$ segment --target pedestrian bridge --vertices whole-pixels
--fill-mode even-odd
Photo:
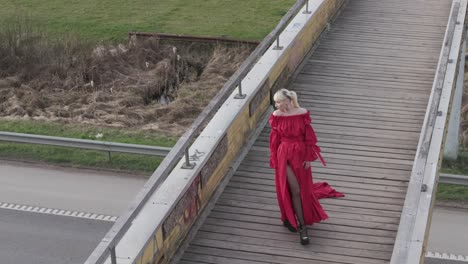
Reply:
[[[363,263],[368,264],[381,263],[404,264],[423,263],[439,169],[453,99],[463,75],[467,0],[299,0],[232,77],[171,151],[129,207],[103,239],[85,263],[91,264],[110,263],[128,264],[169,263],[193,264],[198,263],[249,264],[280,263]],[[302,106],[310,110],[313,125],[327,164],[324,168],[317,161],[313,168],[314,180],[328,182],[339,191],[346,193],[345,198],[320,200],[330,217],[327,221],[309,227],[311,245],[300,246],[298,235],[289,232],[280,221],[274,185],[274,172],[269,167],[268,136],[270,129],[266,122],[271,110],[271,95],[282,86],[297,91]]]

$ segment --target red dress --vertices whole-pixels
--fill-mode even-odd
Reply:
[[[311,126],[311,121],[309,112],[291,116],[277,116],[271,115],[269,121],[271,126],[270,143],[270,167],[275,169],[275,182],[278,202],[280,208],[282,221],[288,220],[293,226],[297,228],[297,224],[287,181],[287,164],[291,167],[297,179],[300,189],[304,220],[305,225],[309,225],[329,218],[317,199],[328,197],[340,197],[345,196],[341,193],[337,192],[325,182],[321,183],[313,183],[311,168],[305,169],[303,163],[305,161],[313,161],[319,158],[325,166],[325,162],[320,154],[320,149],[317,145],[317,138]]]

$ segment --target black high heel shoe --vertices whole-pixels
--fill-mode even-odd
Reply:
[[[297,232],[296,228],[293,226],[292,225],[288,220],[285,220],[283,223],[284,226],[288,228],[289,231],[294,233]]]
[[[306,245],[309,244],[309,238],[307,230],[308,229],[304,226],[299,226],[298,230],[299,230],[300,242],[302,245]]]

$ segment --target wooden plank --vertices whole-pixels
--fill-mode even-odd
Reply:
[[[360,183],[342,181],[342,178],[330,177],[323,178],[316,176],[320,174],[314,174],[314,182],[327,182],[336,189],[346,194],[348,199],[352,200],[352,194],[366,196],[376,196],[376,202],[379,198],[391,198],[392,201],[384,201],[392,204],[401,204],[406,192],[406,187],[401,187],[385,185],[380,185]],[[248,189],[253,194],[259,191],[275,191],[274,186],[274,179],[272,174],[270,179],[255,178],[236,175],[236,178],[230,183],[236,184],[237,187],[243,187],[246,194]],[[248,184],[257,185],[264,185],[259,190],[257,186],[252,186],[252,188],[248,188]],[[362,197],[361,199],[372,199],[368,197]],[[267,189],[265,186],[270,186],[271,189]],[[277,197],[272,195],[271,195],[273,197]]]
[[[387,186],[396,186],[404,188],[408,187],[407,186],[407,181],[393,180],[378,179],[374,179],[369,177],[363,177],[366,176],[361,174],[355,173],[348,173],[344,172],[340,174],[336,173],[331,173],[327,170],[317,171],[313,166],[313,173],[314,181],[321,181],[326,180],[333,179],[337,181],[343,182],[343,184],[352,183],[371,184]],[[235,175],[250,177],[269,178],[273,179],[273,173],[267,174],[262,174],[254,172],[242,171],[237,171]]]
[[[416,90],[412,87],[407,85],[403,86],[393,86],[389,87],[384,85],[377,85],[359,82],[357,83],[345,82],[338,83],[331,81],[324,81],[316,79],[317,80],[306,80],[301,82],[299,81],[294,84],[293,87],[297,87],[299,86],[306,87],[308,86],[311,91],[319,92],[323,94],[334,94],[334,93],[350,95],[363,95],[372,96],[378,98],[392,98],[399,97],[405,99],[419,98],[427,103],[428,95],[420,92],[428,89]],[[333,90],[333,92],[328,92],[329,90]]]
[[[374,96],[370,96],[366,93],[358,94],[343,94],[338,91],[334,92],[328,92],[326,93],[305,89],[299,85],[295,90],[300,92],[302,96],[306,99],[309,97],[316,100],[331,100],[345,102],[358,102],[365,103],[369,105],[383,105],[398,106],[402,107],[406,106],[410,106],[416,109],[423,108],[427,106],[427,98],[423,98],[422,100],[415,100],[416,98],[401,99],[385,98],[381,98]]]
[[[327,204],[322,204],[322,205],[328,213],[330,211],[335,211],[352,213],[357,214],[379,216],[383,216],[399,218],[401,213],[401,212],[382,210],[370,208],[354,207],[349,206],[345,205]],[[276,212],[279,210],[277,205],[265,204],[261,204],[253,202],[225,199],[223,198],[218,201],[218,204],[228,206],[256,209],[265,210]]]
[[[328,179],[328,183],[334,187],[337,190],[344,193],[346,195],[346,199],[353,200],[352,194],[362,195],[355,199],[365,201],[369,200],[373,200],[374,197],[384,197],[391,201],[392,204],[403,204],[404,194],[400,193],[393,192],[387,191],[378,191],[366,189],[361,189],[367,186],[362,186],[360,190],[359,188],[349,188],[346,183],[340,182],[331,181]],[[242,192],[238,191],[230,191],[233,193],[255,193],[259,196],[258,192],[271,192],[275,191],[274,185],[264,184],[259,184],[258,181],[253,183],[245,180],[233,181],[228,185],[233,188],[242,188]],[[320,182],[324,181],[323,179],[319,179],[315,182]],[[272,195],[271,199],[277,197]]]
[[[383,62],[390,63],[396,63],[400,65],[410,66],[413,65],[415,66],[420,65],[423,67],[433,66],[434,58],[414,58],[395,54],[393,55],[383,55],[367,53],[348,52],[333,50],[323,50],[321,51],[317,51],[314,56],[315,59],[320,59],[331,60],[334,58],[344,61],[352,60],[361,59],[363,63],[370,61],[379,60]]]
[[[433,32],[421,31],[421,28],[417,28],[406,30],[401,30],[397,28],[387,27],[389,28],[383,27],[385,28],[369,25],[362,25],[358,27],[354,27],[351,25],[341,24],[343,25],[335,25],[333,30],[342,30],[347,31],[349,30],[367,33],[370,35],[379,34],[398,34],[401,36],[409,35],[413,36],[432,37],[437,37],[439,32]],[[444,31],[444,28],[440,29],[434,28],[434,31],[439,30]],[[424,56],[424,53],[416,53],[420,56]]]
[[[345,135],[338,135],[331,133],[328,131],[315,131],[316,134],[319,140],[319,145],[326,142],[331,143],[342,144],[346,144],[352,146],[360,146],[371,147],[373,146],[383,148],[388,148],[404,150],[415,150],[416,146],[413,144],[411,144],[415,142],[408,141],[403,139],[399,140],[388,140],[384,141],[377,139],[369,137],[364,136],[360,137]],[[267,133],[262,133],[259,138],[262,142],[269,140],[269,133],[265,131]]]
[[[370,200],[374,203],[390,204],[397,205],[403,205],[404,201],[404,193],[395,193],[365,189],[363,189],[367,186],[360,186],[362,189],[348,187],[344,184],[340,185],[341,182],[329,181],[329,183],[333,185],[333,187],[340,191],[346,194],[346,200],[353,201],[361,201],[365,202]],[[263,191],[248,189],[240,189],[230,185],[225,191],[227,193],[235,194],[252,196],[264,198],[268,198],[276,200],[276,195],[275,190],[272,185],[271,190],[267,191]]]
[[[201,230],[215,232],[228,232],[229,234],[230,229],[250,234],[250,232],[254,233],[266,231],[272,239],[285,240],[292,238],[297,242],[298,234],[296,233],[292,233],[283,226],[281,225],[264,225],[255,223],[234,221],[230,220],[209,218],[207,221],[208,225]],[[391,245],[395,242],[393,238],[345,233],[340,233],[320,230],[312,228],[307,228],[317,238],[322,238],[351,241],[363,242],[387,245]]]
[[[325,151],[325,149],[321,151],[324,158],[331,158],[343,160],[360,161],[371,162],[374,164],[380,163],[384,163],[390,166],[391,163],[392,167],[394,164],[399,165],[406,165],[411,166],[413,163],[413,159],[410,157],[406,159],[401,159],[397,157],[395,158],[390,157],[390,155],[384,155],[382,158],[377,155],[357,155],[359,154],[363,154],[356,151],[351,151],[347,153],[343,151],[335,151],[337,152],[329,151]],[[266,151],[256,151],[251,153],[251,155],[256,155],[260,156],[262,155],[266,155],[270,154]],[[260,164],[254,163],[249,165],[255,166]],[[404,169],[408,167],[399,167],[397,168]]]
[[[259,252],[252,252],[241,250],[236,250],[214,247],[207,246],[203,245],[193,245],[188,251],[198,254],[208,254],[236,258],[240,258],[250,260],[260,261],[264,261],[271,264],[308,264],[320,264],[320,261],[310,260],[303,260],[298,258],[278,255],[280,256]],[[337,262],[328,262],[331,264],[335,264]]]
[[[353,201],[342,198],[340,199],[321,199],[320,203],[325,205],[329,204],[331,205],[348,206],[351,208],[356,208],[375,209],[389,211],[397,212],[401,212],[403,205],[395,205],[375,203],[370,201],[365,202],[357,201]],[[277,206],[277,199],[259,197],[227,193],[223,193],[221,197],[223,199],[227,199],[239,201],[255,203],[264,205]]]
[[[382,151],[355,150],[350,149],[342,148],[338,145],[334,147],[329,147],[329,145],[320,143],[320,146],[323,153],[347,154],[351,155],[364,156],[375,157],[386,158],[390,158],[404,160],[410,160],[410,161],[414,160],[414,154],[410,154],[394,153],[386,151],[386,149],[382,149]],[[256,152],[252,154],[259,154],[263,153],[263,155],[269,156],[270,153],[269,146],[255,146],[251,149]]]
[[[357,46],[337,46],[335,47],[325,48],[325,47],[317,49],[317,54],[324,53],[328,53],[332,52],[336,54],[351,54],[355,55],[360,54],[366,56],[380,55],[385,58],[405,58],[410,61],[426,61],[430,60],[433,61],[437,61],[437,53],[435,52],[421,53],[406,51],[401,50],[397,52],[392,52],[391,50],[387,51],[388,50],[382,50],[376,47],[372,48],[371,46],[366,49],[361,49]],[[385,33],[391,33],[390,31]]]
[[[303,100],[301,104],[304,107],[310,109],[314,109],[315,107],[320,108],[326,108],[341,109],[345,110],[348,109],[356,111],[362,111],[365,113],[377,113],[382,114],[387,113],[394,114],[398,114],[400,117],[405,115],[419,117],[424,116],[425,111],[421,111],[421,108],[417,109],[418,108],[412,109],[410,108],[405,111],[405,107],[387,107],[382,105],[378,106],[366,105],[362,105],[343,102],[337,102],[322,100]]]
[[[313,82],[303,83],[296,82],[291,86],[296,90],[301,92],[309,91],[331,96],[337,94],[350,96],[351,95],[358,96],[361,98],[365,98],[369,100],[381,101],[383,99],[399,99],[402,101],[409,101],[413,100],[417,103],[422,103],[427,105],[429,95],[416,91],[405,89],[395,89],[394,85],[391,90],[384,87],[359,83],[360,84],[347,83],[339,86],[329,82],[322,82],[317,80]]]
[[[407,103],[398,105],[397,103],[387,102],[383,101],[379,102],[370,102],[367,100],[363,100],[355,99],[347,100],[342,98],[340,101],[336,101],[336,98],[328,98],[324,96],[314,96],[311,98],[305,98],[300,101],[303,103],[311,103],[309,104],[319,103],[331,105],[338,105],[351,106],[365,108],[373,108],[391,110],[407,110],[413,112],[425,112],[425,108],[426,104],[412,105],[408,102]]]
[[[349,76],[336,76],[316,75],[309,73],[305,72],[301,72],[296,79],[298,83],[310,83],[313,81],[322,81],[337,84],[347,84],[351,83],[360,84],[369,84],[375,87],[385,87],[389,89],[394,89],[397,87],[405,86],[406,89],[423,90],[430,89],[430,82],[426,81],[422,82],[411,81],[405,80],[399,80],[397,84],[394,80],[389,79],[367,78],[361,77],[361,78]]]
[[[322,141],[319,142],[320,147],[328,152],[333,151],[339,151],[354,150],[368,152],[378,153],[395,154],[399,154],[403,157],[408,156],[414,157],[416,150],[410,150],[398,149],[378,147],[366,146],[362,146],[349,144],[349,145],[333,143]],[[265,149],[266,147],[269,152],[269,142],[265,141],[257,141],[251,150],[256,150],[260,151]]]
[[[376,28],[381,32],[380,30],[385,31],[398,32],[402,32],[406,33],[410,32],[414,32],[418,35],[423,34],[428,34],[436,36],[441,32],[445,32],[445,26],[437,22],[430,25],[421,23],[413,23],[411,27],[402,27],[402,22],[396,21],[393,23],[388,23],[384,21],[372,20],[355,20],[350,19],[346,20],[341,20],[333,25],[336,29],[343,28],[350,28],[369,29],[371,30]]]
[[[380,48],[389,51],[399,52],[401,51],[406,52],[411,51],[416,52],[420,51],[421,46],[413,45],[402,45],[401,41],[392,43],[390,42],[386,42],[382,41],[381,43],[377,43],[370,41],[355,42],[355,41],[347,39],[342,39],[340,42],[336,41],[330,41],[329,47],[342,49],[340,48],[345,47],[349,48],[360,47],[364,49],[370,48],[371,49],[376,49]],[[425,50],[429,53],[433,53],[437,54],[440,50],[440,42],[439,45],[426,45]],[[420,42],[417,44],[421,44]]]
[[[396,25],[405,26],[409,23],[419,26],[424,27],[429,27],[429,31],[433,26],[437,27],[441,27],[439,26],[445,27],[446,22],[446,18],[440,17],[439,19],[435,18],[419,19],[416,21],[410,17],[401,16],[385,17],[386,16],[378,17],[377,16],[364,20],[371,25],[379,25],[383,26],[392,25]],[[362,18],[357,18],[353,16],[345,16],[340,18],[338,24],[343,24],[362,23]]]
[[[383,177],[372,177],[372,174],[368,175],[362,173],[358,171],[353,171],[348,173],[342,170],[338,170],[330,171],[324,168],[317,166],[313,168],[313,175],[314,181],[328,181],[330,180],[339,181],[341,185],[353,183],[358,184],[366,184],[362,186],[373,186],[367,184],[373,184],[379,186],[395,186],[401,188],[401,189],[406,188],[408,180],[401,180],[396,177],[392,179],[387,179]],[[266,173],[261,173],[249,171],[241,170],[243,171],[237,171],[236,175],[247,177],[269,178],[273,179],[274,175],[274,172]],[[396,189],[395,192],[399,192]]]
[[[261,238],[252,237],[236,236],[219,233],[203,232],[200,236],[200,238],[210,239],[222,241],[228,241],[238,243],[242,243],[246,241],[248,244],[257,245],[263,245],[268,246],[274,248],[282,248],[294,250],[303,251],[304,247],[297,242],[285,241],[278,242],[277,240],[273,240]],[[374,259],[387,259],[389,253],[380,251],[373,251],[361,249],[352,249],[340,247],[331,247],[325,246],[318,244],[312,243],[307,249],[314,252],[321,252],[345,256],[359,256]]]
[[[290,259],[286,263],[323,263],[323,261],[327,261],[327,263],[347,263],[351,264],[358,263],[367,263],[371,264],[378,263],[387,263],[382,260],[365,259],[359,257],[343,256],[317,252],[311,254],[305,251],[293,250],[281,248],[273,248],[261,245],[250,245],[246,243],[237,243],[225,241],[221,242],[216,240],[198,238],[194,240],[193,244],[201,246],[207,246],[215,248],[229,249],[232,250],[266,254],[277,257],[285,257]],[[301,262],[293,262],[297,258]]]
[[[409,181],[410,174],[411,174],[409,170],[398,170],[381,168],[358,166],[350,166],[350,164],[332,163],[328,162],[326,169],[322,167],[317,164],[317,166],[313,166],[313,173],[321,173],[333,175],[353,176],[358,177],[389,180]],[[262,173],[273,174],[273,169],[259,171],[253,166],[248,167],[242,167],[237,171],[244,172],[248,172],[261,174]]]
[[[356,51],[334,50],[322,49],[324,50],[317,50],[313,57],[313,58],[318,59],[341,58],[345,61],[352,59],[354,60],[360,58],[364,60],[363,63],[369,60],[377,59],[381,58],[381,62],[391,63],[400,62],[400,65],[405,65],[406,67],[420,65],[423,67],[434,67],[433,62],[437,60],[432,57],[412,57],[408,55],[396,53],[392,54],[380,54],[376,51],[369,53]],[[360,32],[354,32],[358,34]]]
[[[339,160],[327,159],[327,168],[322,169],[321,167],[315,167],[314,171],[325,172],[329,170],[328,167],[335,169],[345,169],[359,171],[372,171],[377,173],[382,172],[388,174],[401,170],[401,177],[396,176],[395,178],[398,178],[403,180],[408,179],[409,175],[408,176],[410,170],[406,169],[402,169],[396,168],[394,166],[390,166],[392,167],[371,163],[348,162],[345,160]],[[238,170],[244,171],[248,171],[260,173],[270,173],[273,171],[268,168],[260,168],[253,166],[244,165]],[[375,175],[375,179],[389,179],[390,176],[385,175],[381,177]],[[395,179],[394,178],[390,177],[391,179]]]
[[[360,159],[355,156],[351,155],[340,155],[334,154],[322,153],[323,158],[328,161],[329,164],[335,164],[333,163],[342,164],[360,166],[375,168],[389,169],[406,170],[411,170],[411,164],[396,163],[386,163],[391,161],[390,159],[378,161],[375,161],[375,157],[373,161],[369,161],[365,159]],[[266,172],[270,171],[267,166],[263,167],[256,167],[260,164],[253,164],[245,163],[243,167],[248,170],[254,171],[257,169],[262,172]],[[333,167],[333,165],[329,165],[329,167]]]
[[[333,230],[341,232],[359,234],[363,234],[373,236],[395,238],[398,225],[398,218],[387,218],[375,216],[361,216],[353,214],[336,212],[332,211],[329,216],[334,218],[333,219],[329,218],[323,222],[316,223],[310,227],[313,228],[317,228],[321,230],[333,231]],[[248,214],[239,213],[239,210],[232,210],[231,212],[227,212],[224,210],[216,208],[209,217],[246,222],[252,222],[278,226],[283,227],[279,217],[279,213],[275,212],[275,214],[268,217]],[[269,211],[260,211],[264,213]]]
[[[424,71],[426,72],[417,71],[413,71],[409,69],[404,70],[400,69],[398,70],[394,68],[381,69],[380,67],[372,67],[366,64],[359,64],[362,66],[350,67],[341,67],[337,65],[334,67],[329,64],[315,62],[315,63],[306,64],[303,69],[303,73],[311,74],[315,73],[320,75],[343,76],[358,77],[356,76],[363,77],[362,76],[374,79],[381,80],[411,80],[423,77],[428,78],[428,79],[433,78],[434,72]]]
[[[191,261],[198,261],[194,263],[211,263],[216,264],[220,263],[227,264],[264,264],[265,262],[252,261],[250,260],[234,258],[228,258],[220,256],[214,256],[210,254],[203,254],[187,252],[183,257]]]

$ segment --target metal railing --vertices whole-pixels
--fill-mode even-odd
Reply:
[[[468,176],[466,175],[461,175],[447,174],[443,173],[445,174],[440,174],[439,179],[439,183],[451,184],[468,186]]]
[[[399,264],[420,263],[423,250],[427,237],[428,218],[432,209],[432,199],[435,194],[435,186],[443,140],[448,107],[454,82],[456,80],[457,66],[460,59],[459,53],[465,22],[466,6],[467,0],[453,0],[452,5],[436,72],[417,149],[401,217],[390,263]]]
[[[247,98],[242,92],[242,81],[256,63],[270,47],[276,41],[275,49],[281,49],[279,35],[286,27],[291,19],[301,10],[305,4],[308,9],[308,0],[297,0],[293,6],[283,17],[274,29],[269,33],[225,84],[208,105],[179,140],[164,159],[132,203],[128,210],[122,215],[102,240],[85,263],[88,264],[99,264],[104,262],[110,254],[112,264],[116,263],[116,255],[115,248],[117,244],[124,235],[130,226],[132,221],[137,215],[145,203],[160,184],[161,182],[165,180],[179,160],[180,156],[185,155],[185,168],[192,169],[194,164],[190,163],[189,152],[189,148],[196,137],[224,102],[237,87],[238,91],[235,98],[241,100]]]
[[[68,147],[85,149],[112,152],[117,152],[135,154],[158,156],[165,156],[170,152],[171,148],[167,147],[151,146],[144,145],[109,142],[94,140],[90,140],[69,138],[37,135],[19,133],[5,132],[0,132],[0,141],[34,144],[58,146],[63,147]]]

